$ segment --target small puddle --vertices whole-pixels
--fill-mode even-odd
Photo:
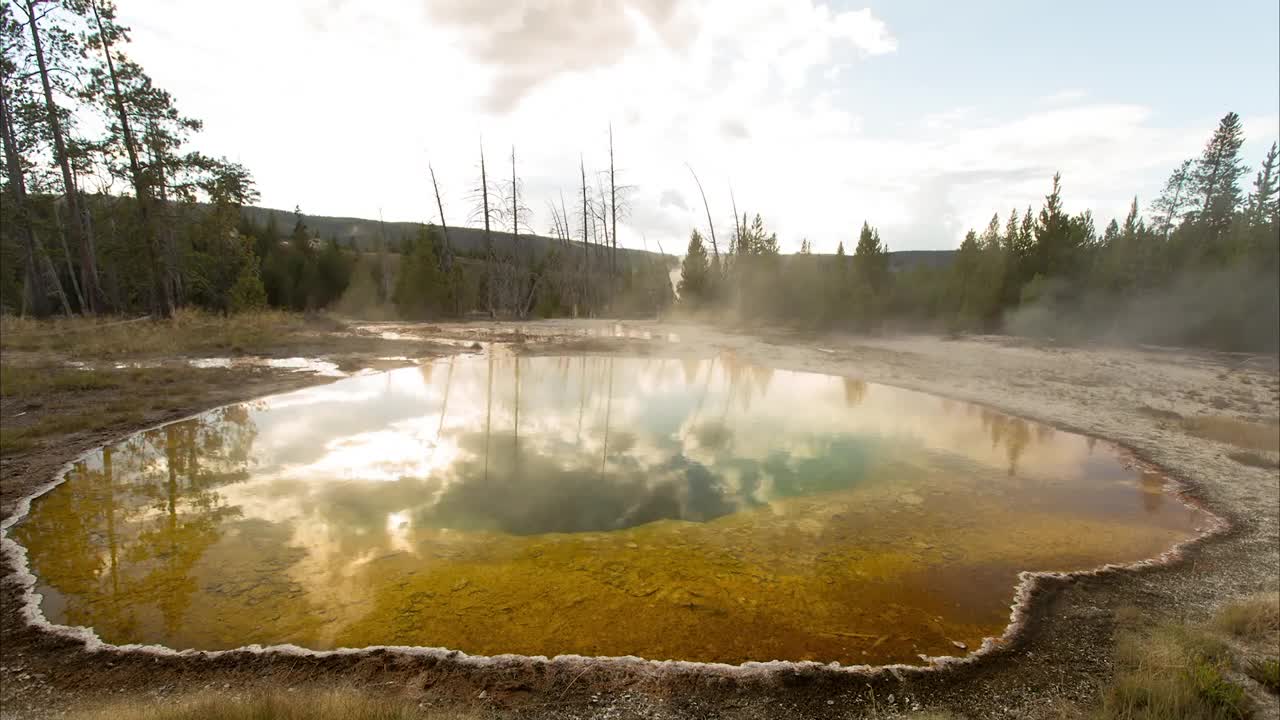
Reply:
[[[260,367],[291,370],[297,372],[307,372],[326,377],[346,377],[347,373],[341,371],[335,362],[313,358],[296,357],[288,358],[268,358],[252,356],[230,358],[222,357],[189,359],[188,364],[195,368],[207,369],[212,368],[243,368]]]
[[[327,360],[300,357],[284,358],[271,358],[255,356],[243,356],[239,357],[211,357],[172,361],[179,365],[184,364],[195,369],[266,368],[284,369],[299,372],[307,372],[328,377],[346,377],[347,373],[339,369],[338,364]],[[160,360],[142,360],[138,361],[121,361],[112,363],[108,366],[115,370],[134,369],[153,369],[163,367],[167,364]],[[75,369],[88,371],[100,369],[102,366],[82,361],[67,361],[64,365]]]
[[[812,660],[848,664],[919,663],[921,656],[957,655],[1004,631],[1020,570],[1072,571],[1150,558],[1197,534],[1211,519],[1170,495],[1162,475],[1136,467],[1110,445],[977,406],[851,379],[746,366],[728,354],[713,361],[496,355],[452,357],[233,405],[136,435],[87,455],[8,532],[27,549],[42,611],[54,623],[92,627],[104,641],[205,649],[289,643],[316,649],[387,644],[449,647],[474,654],[599,655],[739,663],[750,660]]]

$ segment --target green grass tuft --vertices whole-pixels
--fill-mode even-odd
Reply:
[[[1127,630],[1118,634],[1116,650],[1116,676],[1113,684],[1105,693],[1100,717],[1110,720],[1236,720],[1249,716],[1245,689],[1224,676],[1224,671],[1230,664],[1230,652],[1226,644],[1200,631],[1182,625],[1162,625],[1145,631]]]
[[[1225,679],[1217,667],[1205,661],[1199,661],[1191,671],[1191,678],[1195,685],[1197,694],[1201,701],[1214,712],[1214,716],[1241,720],[1249,716],[1247,700],[1244,688],[1240,685]]]
[[[1273,694],[1280,694],[1280,660],[1272,658],[1250,660],[1246,665],[1245,672],[1248,676],[1262,685]]]

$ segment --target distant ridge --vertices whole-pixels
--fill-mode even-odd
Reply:
[[[388,222],[359,218],[312,215],[303,214],[303,221],[312,233],[324,240],[333,239],[343,246],[367,252],[376,250],[379,234],[385,234],[389,250],[398,251],[402,239],[415,236],[422,223],[408,222]],[[918,267],[940,268],[948,266],[952,261],[955,250],[908,250],[889,252],[889,266],[892,271],[903,271]],[[293,211],[249,206],[244,206],[241,215],[257,224],[264,224],[274,215],[281,235],[287,235],[292,229]],[[484,231],[476,228],[449,226],[449,239],[454,248],[464,252],[476,252],[484,249]],[[552,247],[561,247],[561,240],[544,236],[523,234],[519,236],[519,248],[524,252],[532,251],[539,256]],[[646,263],[660,260],[660,253],[618,247],[619,261],[625,263],[632,259],[649,258]],[[495,250],[506,252],[514,242],[511,233],[495,231],[492,233]],[[574,243],[574,247],[581,251],[581,243]],[[676,259],[668,254],[668,263]]]

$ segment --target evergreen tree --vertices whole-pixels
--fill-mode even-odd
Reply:
[[[424,226],[419,232],[417,238],[407,241],[407,252],[402,253],[401,265],[393,293],[393,300],[403,317],[416,319],[426,319],[446,314],[449,296],[445,274],[441,270],[435,247],[439,238],[439,230],[433,226]]]
[[[1245,215],[1242,231],[1246,234],[1243,250],[1247,257],[1255,258],[1259,267],[1274,272],[1280,268],[1280,183],[1277,153],[1277,144],[1273,142],[1256,177]]]
[[[354,259],[338,245],[335,239],[330,239],[324,245],[316,259],[317,270],[316,274],[318,283],[316,305],[320,307],[326,307],[340,298],[348,287],[353,271]]]
[[[1046,198],[1034,228],[1034,241],[1030,274],[1047,277],[1051,275],[1073,275],[1078,267],[1081,249],[1086,245],[1092,233],[1092,219],[1086,215],[1071,217],[1064,210],[1061,193],[1061,173],[1055,173],[1051,192]]]
[[[1222,118],[1217,129],[1208,142],[1192,173],[1192,182],[1198,202],[1197,219],[1205,231],[1204,240],[1212,246],[1218,242],[1229,228],[1233,216],[1240,203],[1239,181],[1246,171],[1238,154],[1244,141],[1243,131],[1238,114],[1231,112]]]
[[[681,279],[678,284],[679,302],[694,309],[703,306],[710,297],[711,283],[710,269],[706,250],[700,233],[695,229],[691,234],[686,254],[681,267]]]
[[[878,292],[884,288],[888,274],[888,249],[881,241],[878,230],[864,222],[854,254],[854,269],[857,282],[870,288],[872,292]]]
[[[1153,216],[1153,229],[1166,241],[1190,207],[1190,185],[1192,178],[1192,160],[1188,159],[1183,162],[1171,175],[1160,195],[1152,204],[1151,209]]]
[[[862,331],[870,330],[879,324],[888,299],[888,252],[881,240],[877,230],[864,221],[853,257],[852,310],[855,328]]]
[[[1280,180],[1277,176],[1278,169],[1278,144],[1273,142],[1255,178],[1253,191],[1249,195],[1246,215],[1248,223],[1253,226],[1263,226],[1277,222],[1277,217],[1280,213]]]
[[[265,289],[262,282],[257,262],[248,262],[243,264],[239,273],[229,292],[229,308],[231,312],[239,312],[255,310],[266,307],[267,301]]]

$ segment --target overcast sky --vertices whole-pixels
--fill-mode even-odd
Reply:
[[[1068,210],[1093,209],[1101,224],[1124,211],[1135,192],[1145,208],[1177,161],[1197,154],[1221,115],[1233,109],[1246,121],[1246,159],[1253,168],[1280,131],[1280,4],[1276,0],[1095,2],[895,0],[874,5],[810,0],[425,0],[119,0],[121,20],[133,27],[132,53],[189,113],[206,121],[198,148],[240,161],[254,173],[265,206],[329,215],[436,221],[426,166],[429,158],[444,186],[447,220],[459,224],[469,213],[481,134],[491,168],[507,172],[513,142],[538,232],[551,227],[546,202],[563,191],[572,206],[581,152],[589,174],[607,167],[607,127],[612,122],[620,181],[634,186],[621,243],[682,252],[690,229],[707,225],[686,161],[699,171],[721,236],[731,227],[730,179],[740,211],[759,212],[790,252],[807,236],[821,253],[853,242],[864,218],[874,224],[893,250],[954,248],[968,227],[983,227],[993,211],[1039,203],[1055,170],[1062,170]]]

